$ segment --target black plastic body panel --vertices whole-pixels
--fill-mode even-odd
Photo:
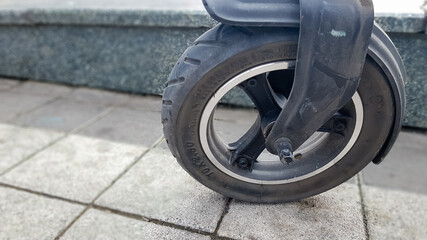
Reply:
[[[289,27],[299,27],[300,21],[300,9],[298,0],[264,0],[260,1],[246,0],[203,0],[203,4],[210,15],[216,20],[225,24],[239,26],[266,26]]]

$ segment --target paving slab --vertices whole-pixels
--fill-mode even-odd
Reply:
[[[366,239],[362,214],[361,209],[358,187],[353,184],[343,184],[338,187],[320,195],[293,203],[279,204],[254,204],[237,201],[232,202],[229,209],[222,222],[218,234],[221,236],[239,239],[266,239],[270,240],[275,239]]]
[[[6,92],[0,92],[0,121],[3,122],[11,121],[13,119],[22,114],[37,108],[46,104],[46,103],[54,98],[53,96],[45,96],[29,94],[22,94],[12,93],[8,91]]]
[[[2,78],[0,78],[0,91],[3,91],[8,90],[20,84],[21,82],[22,81],[8,79]]]
[[[11,171],[0,177],[0,182],[4,182],[9,184],[82,202],[90,202],[117,177],[127,167],[148,147],[136,146],[80,136],[70,136],[61,141],[40,153]]]
[[[378,240],[382,239],[386,240],[401,239],[427,239],[427,196],[423,195],[400,191],[383,189],[374,187],[363,186],[363,194],[368,221],[368,226],[370,239],[374,240]]]
[[[217,120],[228,122],[241,124],[248,125],[252,125],[256,119],[258,115],[258,111],[256,109],[248,108],[229,107],[225,106],[218,106],[215,111],[214,118]]]
[[[132,96],[131,96],[129,101],[125,104],[125,107],[137,110],[150,111],[157,112],[161,112],[162,106],[162,97],[160,96],[150,96],[134,95]]]
[[[216,109],[214,116],[214,128],[218,135],[223,141],[227,143],[231,143],[237,141],[243,134],[247,132],[257,119],[258,113],[256,110],[245,109],[241,108],[234,108],[220,107]]]
[[[81,102],[92,103],[107,105],[119,105],[129,101],[131,95],[127,94],[113,92],[95,89],[85,88],[78,88],[70,94],[69,97]]]
[[[162,136],[162,126],[160,120],[160,112],[153,112],[145,110],[136,110],[124,108],[116,108],[116,109],[80,133],[83,135],[106,139],[112,141],[128,143],[138,145],[150,146]]]
[[[363,179],[363,183],[372,186],[403,190],[418,193],[427,194],[427,176],[426,172],[427,166],[427,134],[402,131],[399,136],[396,143],[393,147],[390,153],[380,165],[371,164],[362,171]]]
[[[15,93],[24,94],[29,94],[47,96],[52,96],[56,97],[61,96],[65,96],[71,93],[74,89],[74,88],[67,86],[63,85],[31,81],[27,81],[23,82],[18,86],[12,89],[11,92]]]
[[[191,228],[206,231],[213,232],[220,218],[226,202],[226,198],[221,195],[206,188],[190,177],[179,165],[169,152],[162,149],[156,148],[147,153],[133,168],[120,179],[105,193],[95,202],[96,204],[127,212],[141,215],[149,218],[161,220]]]
[[[26,114],[14,120],[13,124],[24,126],[28,126],[40,128],[50,129],[67,132],[77,127],[101,113],[103,111],[107,109],[107,106],[99,104],[90,104],[81,102],[71,99],[59,99],[59,100],[44,106],[28,114]]]
[[[28,193],[7,188],[0,187],[0,239],[53,239],[83,210],[83,206],[43,197]]]
[[[63,134],[57,132],[27,128],[17,127],[12,125],[0,124],[0,174],[9,168],[18,163],[49,144],[63,135]]]
[[[118,239],[122,240],[127,239],[180,239],[195,240],[210,239],[209,237],[189,232],[168,227],[129,218],[101,211],[90,209],[69,229],[61,239],[89,239],[93,240],[98,239],[102,240],[107,239]]]

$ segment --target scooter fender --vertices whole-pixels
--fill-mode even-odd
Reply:
[[[225,24],[239,26],[274,27],[286,27],[299,28],[300,22],[300,6],[298,0],[268,0],[258,1],[236,0],[203,0],[204,5],[209,14],[216,20]],[[378,164],[383,160],[390,150],[393,144],[396,140],[402,124],[405,107],[405,94],[404,87],[407,77],[401,57],[392,42],[383,30],[375,23],[372,33],[368,49],[368,54],[381,68],[387,77],[394,94],[395,100],[395,115],[394,124],[385,143],[373,160],[374,163]]]
[[[210,15],[216,20],[227,25],[244,26],[259,26],[282,27],[299,27],[300,23],[300,9],[299,0],[262,0],[258,1],[238,0],[203,0],[203,4]]]

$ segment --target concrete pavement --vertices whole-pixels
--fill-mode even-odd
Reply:
[[[24,82],[0,79],[0,239],[241,239],[427,239],[427,159],[427,137],[425,133],[404,131],[394,149],[381,166],[370,165],[355,178],[336,188],[320,195],[294,203],[267,205],[245,203],[224,197],[206,188],[191,178],[177,163],[168,150],[162,136],[160,120],[161,101],[159,97],[137,96],[83,88],[76,88],[28,81]],[[251,115],[247,112],[235,110],[223,115],[236,114]],[[227,128],[245,123],[226,122],[222,124]]]

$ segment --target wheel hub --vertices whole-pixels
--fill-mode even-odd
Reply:
[[[291,148],[283,147],[281,153],[282,162],[273,160],[265,150],[265,137],[272,122],[266,125],[262,131],[262,120],[266,115],[271,117],[271,113],[276,110],[265,111],[269,106],[261,105],[265,109],[260,109],[258,104],[259,117],[248,131],[236,142],[228,144],[223,142],[213,126],[215,109],[221,98],[236,86],[261,88],[263,84],[258,76],[266,76],[272,72],[285,69],[292,69],[294,61],[280,61],[259,66],[242,73],[231,79],[221,87],[217,91],[209,100],[202,113],[199,129],[199,134],[202,147],[209,160],[219,169],[225,173],[237,179],[247,182],[261,184],[277,184],[294,182],[308,178],[326,170],[339,161],[351,148],[359,135],[363,122],[363,106],[357,92],[353,97],[352,101],[336,114],[299,148],[292,152]],[[252,99],[267,99],[263,96],[258,96],[263,91],[257,91]],[[276,106],[280,106],[276,99],[275,101]],[[270,96],[267,101],[272,101]]]

